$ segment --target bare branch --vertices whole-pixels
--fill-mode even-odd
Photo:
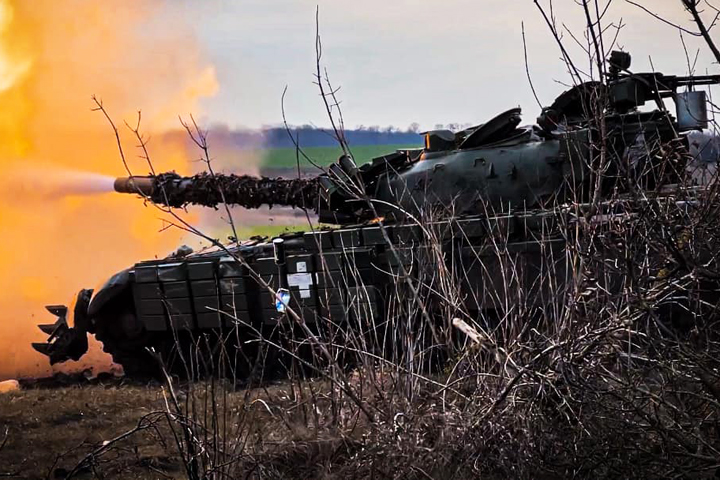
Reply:
[[[524,22],[521,22],[521,28],[523,43],[523,48],[525,65],[526,75],[532,92],[538,106],[539,106],[542,110],[543,106],[538,97],[535,89],[533,84],[529,69],[527,51],[526,37],[525,36]]]

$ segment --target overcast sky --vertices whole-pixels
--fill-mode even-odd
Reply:
[[[203,102],[205,120],[236,126],[254,127],[281,122],[280,96],[287,84],[286,109],[290,123],[327,125],[313,81],[315,62],[315,8],[319,5],[321,34],[324,48],[323,62],[334,84],[342,87],[340,93],[347,125],[392,125],[403,128],[415,121],[428,128],[438,123],[480,123],[489,116],[520,104],[527,124],[533,122],[539,111],[529,86],[524,68],[521,23],[525,23],[530,71],[541,102],[547,105],[566,88],[557,81],[569,81],[556,45],[532,0],[261,0],[185,2],[169,2],[167,14],[186,16],[196,30],[202,49],[216,68],[220,89],[216,96]],[[666,73],[687,74],[685,54],[677,30],[654,19],[623,0],[614,0],[604,19],[604,24],[624,22],[617,44],[633,54],[633,71],[649,70],[651,62]],[[554,0],[554,9],[557,22],[582,35],[583,13],[574,0]],[[691,29],[690,17],[680,6],[680,0],[636,0],[666,17]],[[692,56],[700,48],[699,67],[719,73],[702,41],[686,35],[685,39]],[[574,53],[580,52],[567,32],[564,39]]]

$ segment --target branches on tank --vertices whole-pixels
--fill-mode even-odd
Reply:
[[[203,172],[190,177],[183,177],[173,172],[160,174],[153,179],[153,189],[150,199],[154,202],[177,208],[189,205],[198,205],[210,207],[216,207],[223,204],[240,206],[250,209],[258,208],[264,205],[272,206],[277,205],[316,209],[318,201],[318,183],[316,178],[308,179],[299,178],[293,179],[272,178],[230,174],[225,175]]]

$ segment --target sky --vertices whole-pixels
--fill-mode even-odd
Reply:
[[[521,27],[524,23],[530,74],[541,102],[548,105],[564,88],[569,79],[556,44],[533,0],[248,0],[238,1],[208,0],[201,2],[187,0],[168,2],[157,18],[160,23],[168,16],[181,16],[192,26],[206,60],[215,66],[219,88],[216,95],[202,101],[203,121],[237,128],[279,124],[282,120],[281,97],[286,86],[285,110],[290,124],[328,125],[313,77],[315,66],[315,14],[318,7],[323,51],[322,64],[339,93],[347,126],[392,125],[403,129],[415,121],[425,128],[448,123],[481,123],[490,116],[516,106],[522,106],[525,122],[532,123],[539,112],[526,76]],[[623,0],[613,0],[604,18],[604,25],[623,23],[617,45],[633,54],[633,71],[650,70],[650,64],[667,73],[687,74],[687,61],[678,31]],[[558,26],[564,25],[583,42],[584,15],[575,0],[554,0],[553,9]],[[636,0],[678,24],[692,28],[690,16],[680,7],[680,0]],[[685,34],[686,45],[692,57],[700,48],[699,67],[712,73],[720,73],[702,40]],[[578,59],[584,54],[566,31],[563,40]],[[711,21],[710,6],[705,16]],[[578,63],[587,67],[587,59]],[[548,0],[540,1],[547,8]]]

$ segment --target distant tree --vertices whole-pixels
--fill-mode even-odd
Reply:
[[[435,130],[441,130],[445,129],[445,126],[442,124],[435,124],[434,129]]]
[[[378,132],[380,131],[380,127],[378,125],[368,126],[367,130],[371,132]]]
[[[420,129],[420,124],[416,122],[412,122],[408,127],[407,131],[410,133],[419,133]]]

